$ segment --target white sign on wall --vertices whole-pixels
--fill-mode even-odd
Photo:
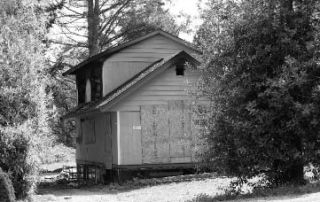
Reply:
[[[141,126],[133,126],[133,130],[141,130]]]

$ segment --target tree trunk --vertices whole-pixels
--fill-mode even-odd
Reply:
[[[87,4],[88,10],[87,20],[88,24],[88,42],[89,56],[92,56],[98,53],[99,53],[99,37],[98,35],[99,31],[100,19],[99,17],[100,13],[99,0],[87,0],[88,6]]]

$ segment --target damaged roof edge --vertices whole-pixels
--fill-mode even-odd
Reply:
[[[108,49],[100,53],[90,57],[82,62],[63,73],[62,75],[65,76],[70,74],[74,74],[77,70],[90,63],[101,59],[106,59],[112,55],[122,50],[127,47],[134,45],[142,41],[152,37],[158,34],[160,34],[173,40],[178,43],[183,45],[200,54],[203,52],[193,47],[192,44],[180,38],[162,30],[159,30],[133,40]]]

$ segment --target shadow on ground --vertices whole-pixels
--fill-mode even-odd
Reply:
[[[114,183],[107,185],[98,185],[88,184],[86,185],[82,184],[82,185],[75,182],[59,181],[55,181],[43,183],[40,183],[37,193],[39,195],[46,195],[48,194],[56,196],[63,196],[67,193],[71,194],[76,193],[82,195],[95,195],[99,194],[103,195],[108,194],[117,194],[127,192],[129,192],[147,187],[149,187],[166,184],[183,182],[200,181],[207,179],[214,179],[218,176],[214,173],[201,173],[199,174],[195,174],[175,176],[158,178],[144,179],[134,179],[125,183],[121,185]]]
[[[228,201],[234,201],[238,202],[247,201],[247,202],[252,201],[278,201],[280,200],[284,202],[304,202],[306,201],[311,202],[320,201],[320,181],[315,183],[310,183],[306,185],[302,186],[286,186],[275,188],[264,188],[254,189],[252,193],[235,195],[227,193],[214,196],[210,196],[205,194],[201,194],[190,200],[186,202],[205,202]]]

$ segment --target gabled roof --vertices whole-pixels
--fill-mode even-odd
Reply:
[[[62,118],[69,118],[78,116],[90,113],[99,112],[102,107],[105,108],[114,104],[137,87],[143,84],[150,79],[154,78],[156,76],[160,73],[164,71],[173,64],[181,59],[183,59],[190,63],[194,65],[198,65],[201,63],[184,51],[180,51],[168,57],[158,60],[154,62],[150,65],[127,81],[117,88],[109,93],[105,96],[99,100],[80,105],[72,110],[66,115]]]
[[[90,63],[96,61],[98,61],[102,59],[106,59],[112,55],[128,47],[136,44],[142,41],[150,38],[157,35],[161,35],[174,41],[184,46],[189,48],[194,51],[200,54],[202,53],[201,51],[195,48],[194,48],[192,44],[186,41],[167,32],[160,30],[158,30],[144,36],[140,37],[136,39],[119,45],[108,49],[100,53],[90,57],[86,60],[73,67],[67,71],[63,73],[64,76],[70,74],[74,74],[77,70]]]

